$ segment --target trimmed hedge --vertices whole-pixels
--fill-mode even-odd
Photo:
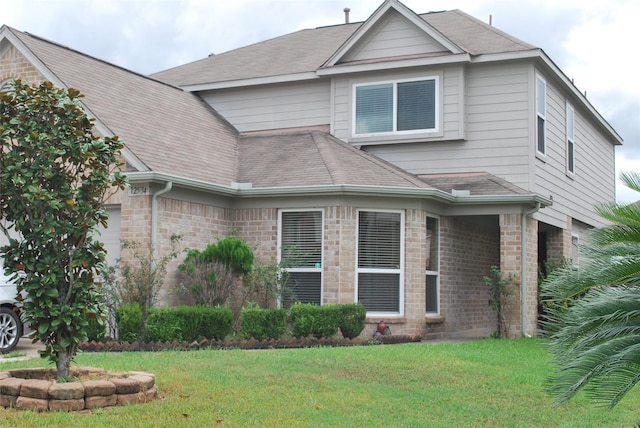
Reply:
[[[139,335],[143,325],[142,320],[142,311],[140,305],[137,303],[130,303],[122,306],[116,310],[116,319],[118,330],[118,336],[120,340],[131,342],[139,339]]]
[[[279,339],[286,333],[287,325],[287,314],[286,310],[282,309],[243,308],[241,312],[241,321],[242,337],[247,340],[251,338],[258,340]]]
[[[366,313],[366,309],[364,305],[360,304],[340,304],[341,316],[339,327],[344,338],[352,339],[359,336],[365,327]]]
[[[204,339],[211,339],[222,340],[231,333],[233,322],[233,316],[230,309],[222,307],[180,306],[160,309],[150,308],[144,332],[144,340],[153,342],[164,341],[196,341]]]
[[[297,303],[292,306],[289,311],[292,328],[292,333],[294,337],[299,338],[311,336],[315,338],[330,337],[335,334],[341,322],[342,314],[341,305],[332,304],[328,305],[320,306],[312,304],[303,304]]]

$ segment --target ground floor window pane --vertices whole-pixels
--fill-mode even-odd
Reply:
[[[321,272],[293,272],[289,271],[284,293],[283,294],[283,302],[285,307],[288,307],[295,302],[306,303],[321,304]]]
[[[366,308],[367,312],[400,312],[400,303],[399,299],[400,291],[400,273],[358,273],[358,302],[363,304]]]
[[[437,279],[437,275],[426,275],[426,313],[438,313],[439,309]]]

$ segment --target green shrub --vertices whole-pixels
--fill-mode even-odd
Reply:
[[[341,316],[339,327],[344,338],[348,338],[351,339],[357,337],[363,331],[365,326],[366,312],[364,305],[360,304],[340,304]]]
[[[231,309],[220,307],[215,308],[199,306],[180,306],[176,307],[157,309],[150,309],[146,324],[144,337],[145,341],[186,341],[191,342],[206,339],[222,340],[231,332],[233,320]]]
[[[283,336],[286,331],[287,314],[285,309],[243,308],[241,312],[241,321],[242,337],[245,339],[253,338],[257,340],[273,339],[277,339]]]
[[[142,329],[142,309],[138,303],[133,302],[124,305],[117,309],[116,314],[116,319],[119,337],[123,341],[132,342],[137,340]]]
[[[97,317],[88,319],[87,336],[87,341],[100,341],[105,337],[106,333],[106,328],[105,324],[104,319],[99,319]]]
[[[329,337],[335,334],[340,324],[341,316],[339,305],[327,305],[321,306],[310,304],[304,304],[296,303],[290,309],[290,319],[292,326],[292,334],[297,338],[311,336],[316,338]]]

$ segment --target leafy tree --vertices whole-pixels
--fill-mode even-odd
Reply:
[[[550,339],[550,349],[558,368],[547,383],[547,389],[560,404],[566,402],[583,389],[592,400],[614,407],[631,388],[640,380],[640,207],[639,203],[627,205],[612,203],[597,207],[598,213],[612,224],[591,231],[586,243],[580,250],[586,259],[577,270],[568,266],[555,271],[541,284],[543,301],[548,309],[548,319],[544,324]],[[621,178],[628,187],[640,192],[640,173],[622,173]]]
[[[506,309],[514,290],[515,276],[511,272],[505,280],[502,273],[497,266],[491,266],[489,275],[483,277],[485,284],[489,287],[490,301],[490,305],[495,312],[497,317],[496,322],[496,330],[494,334],[495,338],[504,338],[508,336],[509,331],[509,327],[506,316]]]
[[[106,227],[108,215],[104,209],[104,202],[109,192],[125,186],[125,178],[119,171],[119,155],[122,145],[117,137],[98,138],[94,133],[92,120],[88,119],[79,102],[81,95],[76,89],[61,90],[48,81],[33,87],[16,79],[10,92],[0,93],[0,208],[1,230],[9,239],[9,244],[0,248],[0,254],[4,259],[4,267],[8,272],[25,271],[24,279],[15,275],[19,290],[26,292],[26,298],[22,303],[26,319],[35,331],[35,337],[45,345],[44,355],[56,364],[59,380],[68,378],[70,363],[79,342],[87,339],[88,320],[99,316],[101,312],[100,301],[99,273],[104,267],[106,249],[95,237],[96,227],[100,224]]]

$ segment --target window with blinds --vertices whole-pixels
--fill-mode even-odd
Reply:
[[[432,131],[436,130],[437,90],[436,77],[427,79],[412,81],[402,81],[361,85],[355,86],[355,135],[362,135],[382,133]]]
[[[402,213],[395,212],[359,211],[358,218],[357,283],[358,292],[357,298],[366,308],[368,312],[402,314],[402,303],[403,225]]]
[[[543,155],[546,153],[546,81],[539,76],[536,76],[536,109],[537,123],[536,130],[537,152]]]
[[[575,163],[574,156],[575,148],[574,117],[575,115],[573,107],[567,103],[566,108],[566,135],[567,143],[566,166],[568,174],[573,174],[575,171]]]
[[[426,258],[426,288],[425,293],[426,297],[425,306],[425,312],[428,314],[439,314],[439,227],[438,219],[433,217],[427,217],[426,222],[426,247],[427,251]]]
[[[323,225],[322,211],[281,211],[280,215],[279,258],[281,264],[287,272],[287,280],[283,294],[283,303],[287,306],[294,302],[321,304],[322,270],[322,253]]]

